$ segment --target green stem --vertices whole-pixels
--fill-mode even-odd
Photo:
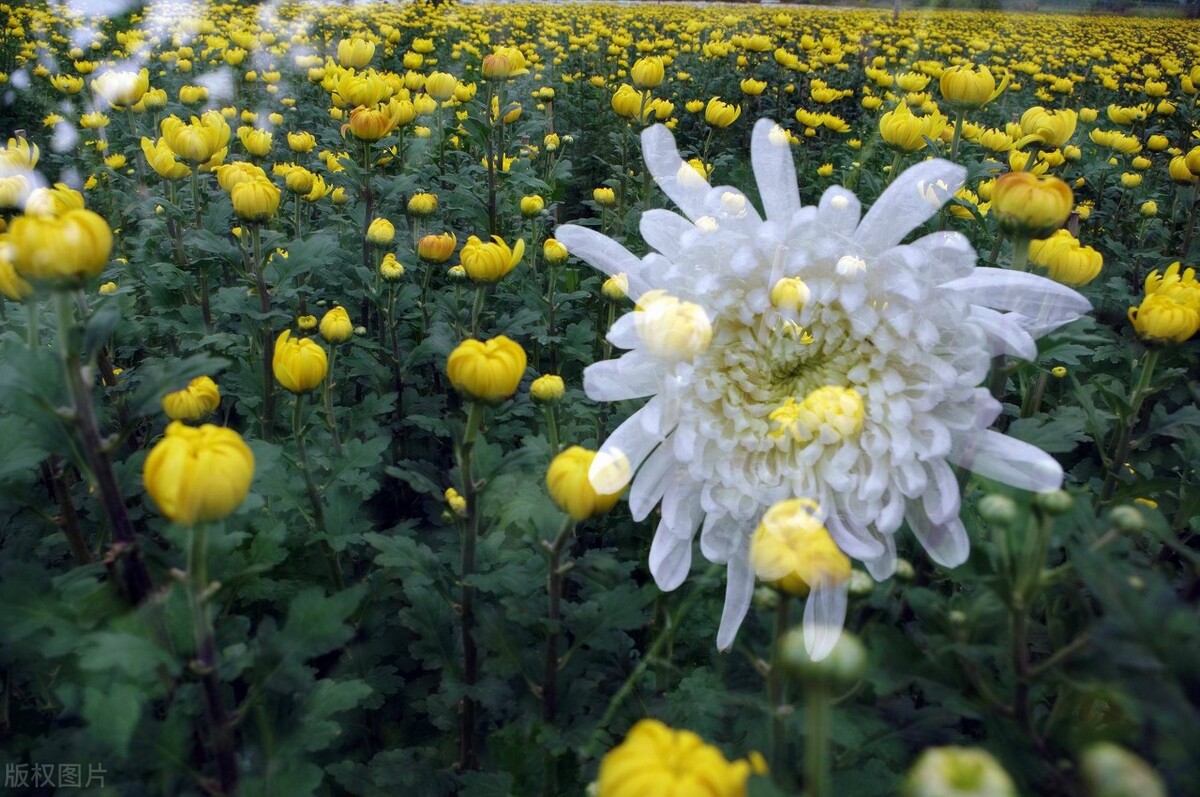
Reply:
[[[903,160],[904,153],[901,151],[897,151],[894,156],[886,183],[887,186],[893,181],[898,174]]]
[[[769,763],[780,777],[786,777],[789,773],[784,764],[787,760],[787,738],[785,718],[786,704],[786,682],[783,671],[782,658],[782,641],[788,631],[790,610],[790,595],[780,594],[776,611],[775,626],[771,660],[767,681],[769,704],[771,739],[771,757]]]
[[[956,118],[953,136],[951,144],[950,156],[950,160],[955,160],[958,154],[961,142],[964,120],[965,115],[963,111],[958,111]]]
[[[113,531],[113,547],[109,555],[110,569],[117,574],[129,600],[136,605],[141,603],[151,590],[151,581],[142,559],[137,538],[104,442],[99,433],[89,388],[85,381],[77,354],[71,342],[71,333],[75,319],[72,299],[69,291],[59,290],[54,294],[60,356],[74,410],[74,421],[80,432],[85,457]]]
[[[196,655],[192,668],[200,677],[205,698],[206,716],[219,777],[221,795],[236,794],[238,774],[229,714],[225,709],[220,687],[214,627],[208,606],[207,547],[207,528],[203,522],[188,527],[187,582],[188,601],[193,621],[193,631]]]
[[[1015,271],[1028,271],[1028,258],[1030,249],[1031,239],[1025,236],[1019,236],[1013,239],[1013,251],[1012,260],[1010,268]]]
[[[1107,475],[1100,494],[1100,504],[1107,502],[1111,497],[1116,485],[1117,475],[1129,452],[1133,430],[1137,423],[1142,405],[1148,393],[1153,374],[1160,352],[1156,347],[1147,352],[1138,381],[1131,393],[1130,402],[1130,411],[1113,451]]]
[[[338,431],[333,399],[333,391],[335,383],[335,370],[337,355],[337,344],[333,344],[330,351],[328,373],[323,389],[324,406],[327,422],[334,445],[336,454],[341,454],[341,444]]]
[[[481,317],[484,304],[485,292],[485,285],[481,283],[476,285],[474,299],[471,314],[471,323],[470,330],[472,338],[477,337],[479,331],[479,322]]]
[[[264,397],[261,420],[264,440],[270,441],[273,436],[275,395],[273,370],[274,348],[275,340],[271,324],[268,316],[271,311],[270,295],[265,276],[265,264],[262,253],[260,224],[250,223],[254,275],[259,298],[260,310],[263,316],[262,325],[263,358],[262,363]]]
[[[556,413],[556,406],[554,402],[547,402],[543,407],[546,424],[547,435],[551,449],[551,456],[557,455],[560,449],[559,434]]]
[[[829,747],[832,718],[832,710],[826,682],[815,678],[814,681],[806,686],[805,699],[805,719],[806,725],[804,766],[805,788],[805,797],[828,797],[832,794]]]
[[[467,505],[467,517],[463,529],[460,576],[461,580],[460,606],[461,610],[461,640],[463,651],[463,683],[466,694],[463,699],[460,722],[459,769],[473,770],[478,768],[475,741],[477,705],[475,697],[471,694],[478,678],[479,654],[474,635],[476,621],[474,608],[475,588],[471,582],[475,570],[476,548],[480,528],[479,495],[482,485],[475,482],[472,469],[474,444],[478,435],[486,406],[480,402],[470,402],[467,425],[458,453],[459,467],[463,485],[463,495]]]
[[[27,317],[27,345],[30,350],[34,350],[38,348],[40,344],[40,304],[35,298],[31,297],[25,301]]]

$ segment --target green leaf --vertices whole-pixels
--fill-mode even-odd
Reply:
[[[180,664],[171,654],[144,637],[125,632],[98,632],[88,636],[80,649],[80,665],[82,669],[95,672],[110,670],[123,674],[132,680],[145,682],[155,680],[162,671],[174,675],[178,674]]]
[[[1086,442],[1089,438],[1085,431],[1087,424],[1087,415],[1081,408],[1068,406],[1057,409],[1053,416],[1043,413],[1031,417],[1018,419],[1011,424],[1008,431],[1010,436],[1036,446],[1049,453],[1066,453],[1074,450],[1079,443]]]
[[[303,660],[321,655],[343,644],[353,636],[353,628],[345,623],[357,608],[366,592],[366,585],[360,584],[327,597],[321,587],[311,587],[297,594],[291,602],[286,622],[281,633],[286,652]]]
[[[106,747],[115,755],[123,758],[128,755],[131,741],[141,717],[144,697],[141,688],[128,684],[118,683],[101,688],[90,686],[84,688],[81,715],[91,728],[93,738]]]

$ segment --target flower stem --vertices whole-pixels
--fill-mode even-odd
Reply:
[[[192,667],[201,679],[205,700],[205,707],[222,796],[236,793],[238,775],[230,718],[224,707],[217,670],[218,662],[214,628],[208,606],[207,547],[207,528],[203,522],[188,527],[187,579],[187,595],[193,621],[193,631],[196,654]]]
[[[806,710],[805,719],[806,723],[804,769],[805,777],[805,797],[829,797],[832,793],[829,748],[832,714],[832,709],[827,685],[818,678],[806,686],[805,701]]]
[[[475,739],[477,704],[471,693],[478,677],[478,650],[473,634],[476,621],[474,607],[475,589],[471,582],[475,567],[476,549],[480,526],[478,499],[481,486],[475,482],[472,470],[474,446],[486,406],[480,402],[470,402],[467,425],[458,453],[458,459],[467,514],[462,544],[460,573],[461,583],[460,605],[461,609],[461,641],[463,649],[463,685],[467,693],[463,699],[460,725],[459,768],[465,770],[478,769],[478,763],[475,748]]]
[[[323,387],[324,408],[327,422],[334,445],[336,454],[341,454],[341,444],[338,431],[333,399],[333,391],[335,383],[334,377],[336,364],[337,346],[335,343],[331,348],[329,360],[328,374]]]
[[[557,713],[557,678],[560,665],[558,652],[559,628],[561,621],[561,599],[564,575],[570,568],[570,564],[560,565],[564,549],[574,530],[574,521],[568,516],[552,544],[543,543],[548,555],[547,589],[548,593],[548,623],[542,687],[543,720],[549,727],[554,727]],[[556,763],[554,754],[547,749],[545,756],[543,794],[547,797],[553,797],[558,794]]]
[[[955,123],[950,152],[950,160],[956,160],[961,143],[964,119],[965,114],[961,110],[957,113]]]
[[[70,292],[60,290],[55,293],[56,312],[60,355],[74,411],[74,421],[80,431],[86,460],[113,531],[113,547],[106,560],[121,584],[127,597],[135,605],[140,604],[151,590],[151,581],[143,561],[134,529],[125,506],[124,500],[103,440],[100,436],[90,394],[76,353],[71,343],[71,331],[74,324],[74,310]]]
[[[560,446],[555,404],[554,402],[548,402],[543,407],[546,424],[547,435],[550,445],[552,457],[559,453]]]
[[[264,440],[270,442],[273,436],[275,396],[273,370],[274,348],[274,335],[268,316],[271,310],[270,295],[265,276],[265,264],[262,251],[260,224],[251,222],[250,227],[253,255],[253,265],[257,291],[259,296],[260,310],[264,317],[262,321],[263,355],[263,393],[264,397],[261,420]]]
[[[1117,473],[1124,464],[1130,448],[1133,430],[1137,423],[1141,408],[1148,393],[1154,370],[1161,350],[1155,348],[1148,351],[1143,362],[1139,379],[1131,393],[1129,413],[1113,451],[1108,472],[1100,494],[1100,504],[1104,504],[1111,498],[1116,486]]]
[[[477,284],[475,290],[475,294],[472,308],[470,332],[472,337],[477,337],[479,330],[479,323],[483,308],[485,295],[485,286],[482,284]]]
[[[782,664],[782,641],[788,630],[790,610],[790,596],[781,593],[776,610],[776,618],[771,661],[767,681],[769,704],[771,739],[771,753],[770,766],[781,776],[787,776],[785,767],[787,742],[785,718],[786,686]]]

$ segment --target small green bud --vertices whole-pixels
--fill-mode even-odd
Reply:
[[[961,747],[927,748],[918,759],[906,778],[901,792],[904,797],[1017,797],[1017,791],[1009,775],[994,757],[982,749]]]
[[[1073,497],[1063,489],[1047,492],[1039,493],[1034,496],[1034,505],[1048,515],[1060,515],[1070,511],[1074,502]]]
[[[953,625],[959,626],[964,625],[967,621],[967,614],[960,610],[952,610],[948,616],[949,622]]]
[[[896,564],[895,577],[902,581],[911,581],[915,575],[915,571],[911,562],[903,558],[898,558]]]
[[[1112,524],[1119,532],[1128,534],[1139,533],[1145,530],[1145,519],[1137,508],[1127,505],[1123,505],[1114,508],[1110,513],[1109,519]]]
[[[782,640],[780,658],[785,670],[801,680],[811,683],[825,683],[837,688],[847,687],[859,679],[866,667],[866,650],[855,635],[844,630],[829,655],[823,660],[814,662],[809,655],[805,646],[802,627],[797,627],[788,632]]]
[[[978,504],[978,511],[981,518],[989,523],[1008,526],[1015,522],[1018,515],[1018,508],[1015,502],[1007,496],[999,494],[989,494],[982,497]]]
[[[848,591],[850,596],[857,597],[865,597],[873,592],[875,584],[874,580],[867,572],[857,569],[852,569],[848,584]]]
[[[1161,777],[1140,757],[1117,745],[1105,741],[1092,745],[1083,752],[1080,759],[1080,768],[1090,797],[1166,797],[1167,793]]]
[[[753,594],[753,601],[755,606],[761,610],[773,610],[778,607],[779,599],[779,593],[775,588],[768,586],[761,586],[756,588]]]

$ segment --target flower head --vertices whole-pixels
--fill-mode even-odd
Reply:
[[[220,404],[220,392],[217,383],[207,376],[193,378],[185,388],[166,394],[162,400],[162,407],[166,415],[173,421],[196,421],[201,420],[214,412]]]
[[[1038,275],[975,266],[975,253],[961,234],[943,231],[899,245],[963,184],[963,169],[942,159],[924,162],[897,176],[864,217],[857,198],[841,186],[828,189],[817,206],[801,207],[790,146],[765,119],[754,129],[751,160],[766,218],[739,191],[712,188],[698,173],[685,177],[671,134],[660,125],[643,132],[643,152],[651,176],[684,215],[658,209],[644,212],[640,230],[653,251],[641,260],[599,232],[567,224],[554,233],[574,254],[612,276],[623,275],[636,308],[614,322],[607,339],[627,353],[585,369],[584,390],[597,401],[650,400],[603,442],[589,475],[594,486],[610,493],[630,482],[630,513],[640,522],[661,502],[662,514],[650,552],[650,569],[661,589],[674,590],[687,576],[697,535],[704,558],[727,565],[726,603],[717,639],[719,648],[729,648],[750,605],[755,579],[749,544],[767,509],[787,499],[807,498],[822,508],[822,523],[844,554],[862,560],[877,579],[896,569],[895,535],[905,521],[935,561],[951,568],[965,561],[970,544],[959,515],[961,497],[951,463],[1023,489],[1046,491],[1061,485],[1062,467],[1042,450],[988,429],[1001,407],[981,384],[996,353],[1036,359],[1036,338],[1091,309],[1077,292]],[[840,626],[846,584],[831,578],[813,588],[810,621],[824,627]],[[814,659],[827,655],[838,635],[825,633],[812,638]],[[923,188],[946,184],[945,195],[931,202]]]
[[[174,522],[186,524],[224,519],[244,501],[254,477],[255,461],[253,453],[238,433],[232,430],[208,424],[195,429],[176,420],[168,425],[165,435],[154,447],[145,460],[143,476],[146,489],[163,515]]]
[[[765,773],[765,766],[760,755],[752,754],[749,760],[728,761],[718,748],[705,743],[696,733],[684,730],[674,730],[657,720],[647,719],[639,722],[631,729],[622,743],[610,751],[601,762],[598,777],[598,797],[643,797],[647,795],[703,795],[707,797],[744,797],[746,780],[752,772]]]

